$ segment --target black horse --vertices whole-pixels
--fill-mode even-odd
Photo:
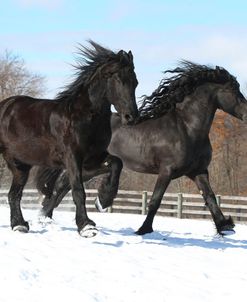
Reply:
[[[138,112],[135,99],[135,92],[137,81],[134,70],[133,57],[131,52],[120,51],[116,53],[99,45],[93,41],[89,41],[90,47],[79,47],[79,56],[76,67],[77,71],[75,80],[62,91],[54,100],[36,99],[26,96],[14,96],[4,100],[0,104],[0,150],[13,175],[13,181],[8,196],[11,214],[11,229],[26,232],[30,229],[27,221],[25,221],[22,215],[20,203],[23,189],[26,183],[31,167],[35,165],[43,167],[62,168],[67,170],[73,197],[76,207],[76,223],[80,234],[85,237],[94,236],[97,232],[94,222],[88,218],[85,205],[85,193],[82,181],[82,169],[94,169],[104,161],[107,155],[106,151],[111,138],[111,129],[110,125],[111,113],[111,105],[114,105],[123,124],[132,123],[137,116]]]
[[[120,118],[113,114],[111,123],[112,131],[112,138],[108,150],[113,155],[108,157],[104,168],[95,172],[95,175],[108,170],[99,189],[97,208],[105,208],[111,206],[117,193],[120,173],[123,165],[131,170],[143,173],[149,173],[158,175],[153,194],[149,203],[149,208],[147,216],[143,224],[136,233],[142,235],[153,231],[152,225],[154,217],[159,207],[165,191],[171,180],[186,175],[195,182],[209,209],[219,234],[225,234],[229,231],[233,231],[234,225],[231,217],[225,218],[217,204],[216,199],[209,182],[208,169],[212,151],[209,137],[209,133],[216,110],[220,109],[244,121],[247,121],[247,103],[240,91],[238,81],[224,69],[219,67],[213,68],[184,61],[179,68],[169,71],[173,75],[169,78],[165,78],[151,96],[145,97],[139,112],[139,123],[131,127],[121,125]],[[66,173],[62,173],[58,176],[61,171],[48,171],[43,169],[37,173],[37,187],[45,196],[43,207],[44,215],[51,217],[53,209],[58,205],[70,188]],[[55,185],[53,196],[51,193]]]

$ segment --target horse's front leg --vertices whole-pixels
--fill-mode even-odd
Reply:
[[[171,180],[171,172],[167,169],[163,169],[159,174],[157,179],[153,193],[151,199],[149,203],[147,216],[142,226],[136,232],[136,234],[140,235],[144,235],[144,234],[153,232],[153,228],[152,226],[155,215],[161,203],[162,199],[167,187],[169,184]]]
[[[95,236],[98,232],[93,221],[88,218],[85,204],[86,198],[84,187],[82,182],[81,165],[82,160],[79,158],[75,158],[75,160],[68,161],[67,168],[72,194],[73,200],[75,204],[76,208],[76,214],[75,218],[78,229],[79,234],[84,237],[91,237]]]
[[[100,186],[98,190],[98,197],[96,198],[95,205],[98,210],[102,212],[108,207],[112,206],[114,199],[116,196],[118,191],[120,175],[123,167],[122,161],[117,157],[110,155],[109,155],[107,159],[104,163],[104,164],[108,169],[108,174],[104,176],[101,182]]]
[[[217,230],[219,234],[224,235],[235,232],[234,231],[234,223],[231,217],[225,218],[222,212],[217,203],[215,195],[211,187],[209,181],[208,172],[206,169],[204,172],[196,175],[188,175],[196,184],[205,201],[206,204],[211,214]]]

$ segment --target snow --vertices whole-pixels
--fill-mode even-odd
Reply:
[[[80,237],[77,232],[73,212],[67,212],[55,211],[53,222],[39,223],[38,210],[23,210],[24,217],[30,222],[30,233],[24,234],[12,231],[9,226],[9,210],[7,206],[0,206],[0,213],[0,302],[27,302],[56,301],[62,302],[74,300],[89,302],[93,301],[130,302],[191,301],[232,301],[246,296],[247,274],[247,224],[236,224],[236,234],[223,238],[217,236],[212,221],[169,218],[156,216],[154,223],[155,232],[142,236],[135,235],[134,231],[140,226],[144,219],[142,215],[99,213],[89,213],[89,217],[95,221],[100,231],[97,236],[89,239]]]

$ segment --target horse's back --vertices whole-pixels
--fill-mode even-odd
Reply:
[[[19,107],[19,102],[27,99],[31,99],[29,97],[21,96],[12,96],[1,101],[0,104],[0,140],[1,148],[3,148],[4,142],[10,130],[10,124],[12,119],[18,114],[18,110],[16,110],[17,104]]]
[[[26,96],[15,96],[4,100],[0,104],[0,151],[18,160],[31,165],[38,163],[45,164],[48,157],[50,158],[52,153],[54,153],[54,157],[59,157],[56,153],[57,139],[55,133],[52,133],[53,130],[51,126],[51,112],[55,105],[52,101],[40,99],[36,99]]]
[[[39,130],[43,129],[43,124],[48,122],[49,118],[49,109],[51,109],[48,101],[37,99],[32,98],[27,96],[16,96],[3,100],[0,104],[0,126],[1,132],[4,132],[5,136],[15,136],[22,135],[25,128],[30,134],[34,131],[37,136],[40,135]]]

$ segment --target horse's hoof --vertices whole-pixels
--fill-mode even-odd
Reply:
[[[228,229],[220,231],[220,235],[225,236],[227,236],[235,234],[235,230],[233,229]]]
[[[29,230],[28,227],[27,227],[23,225],[18,225],[13,227],[13,231],[15,231],[23,233],[28,233]]]
[[[235,234],[235,233],[234,229],[235,225],[232,218],[231,217],[230,215],[218,229],[218,233],[222,236],[225,236]]]
[[[43,216],[42,214],[38,216],[38,223],[44,226],[50,224],[51,224],[55,221],[53,219],[47,216]]]
[[[153,229],[151,228],[147,228],[149,229],[143,228],[142,227],[134,233],[137,235],[144,235],[150,233],[154,232],[153,231]]]
[[[95,226],[88,224],[84,226],[79,232],[80,236],[84,237],[85,238],[90,238],[96,236],[98,232],[98,230]]]
[[[106,212],[107,210],[107,208],[103,208],[100,201],[98,195],[95,200],[95,206],[98,211],[102,213]]]

